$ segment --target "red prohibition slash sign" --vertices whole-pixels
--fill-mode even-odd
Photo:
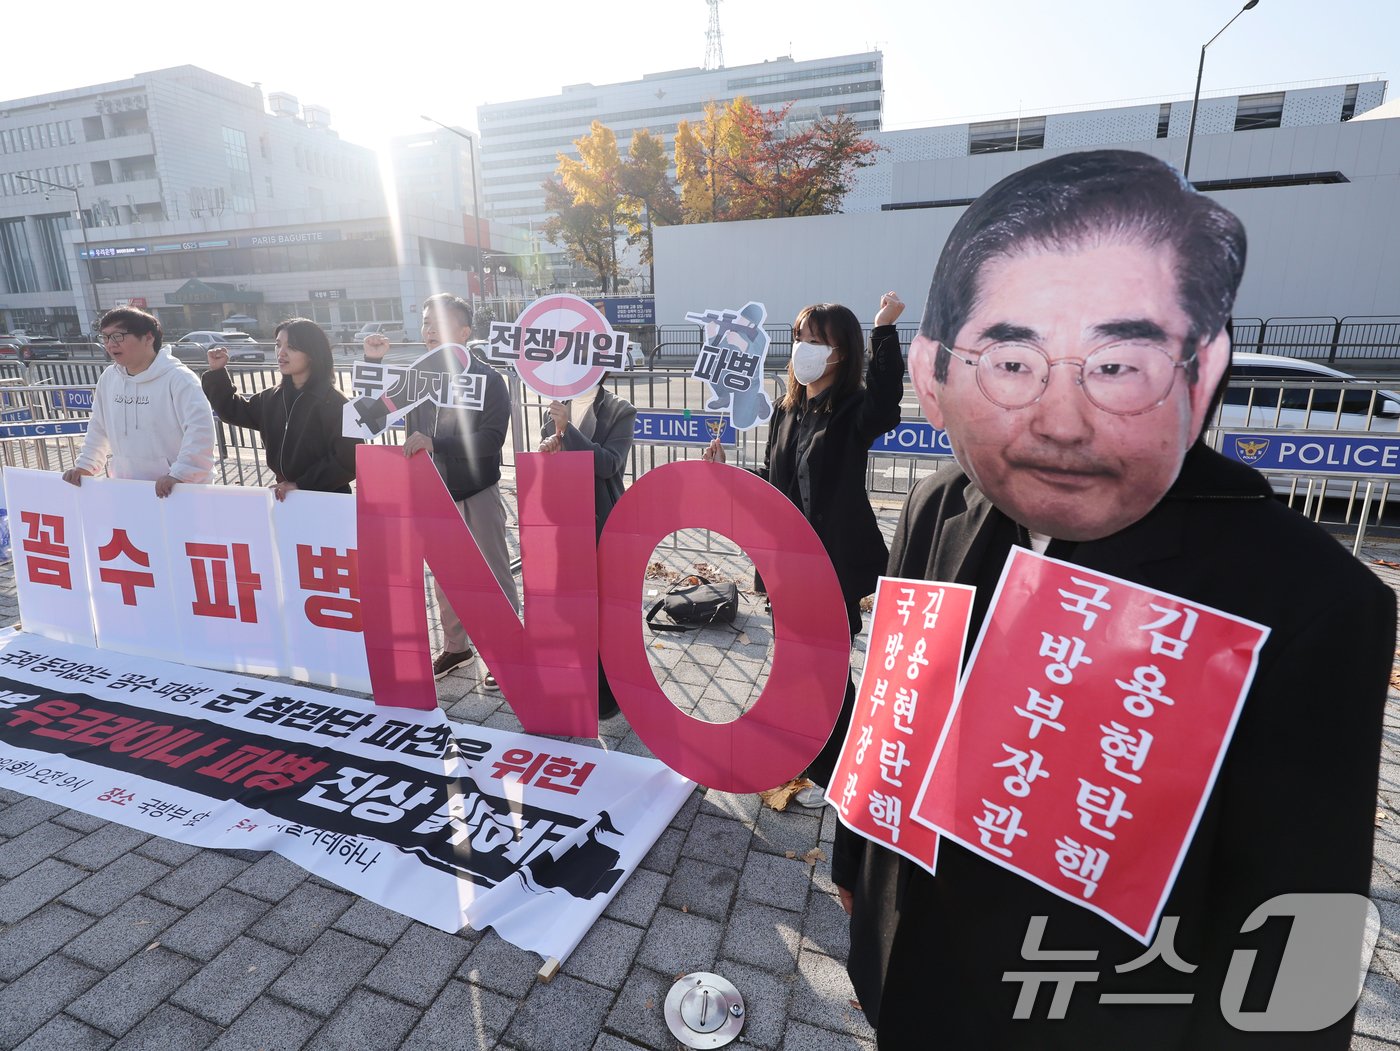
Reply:
[[[559,333],[552,348],[558,353],[564,343],[564,333],[581,330],[593,333],[612,333],[611,327],[602,313],[590,303],[577,296],[562,293],[542,297],[529,304],[514,323],[522,329],[533,328],[551,329]],[[520,378],[529,389],[542,397],[566,401],[585,393],[600,382],[607,370],[604,366],[578,365],[567,359],[558,359],[542,362],[528,360],[523,355],[514,363]]]

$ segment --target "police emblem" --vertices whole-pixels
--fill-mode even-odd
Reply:
[[[1238,459],[1247,464],[1253,464],[1262,458],[1267,451],[1270,444],[1270,439],[1237,437],[1234,441],[1235,452]]]

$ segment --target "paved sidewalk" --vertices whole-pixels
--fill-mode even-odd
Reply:
[[[15,793],[0,791],[0,1050],[169,1049],[510,1049],[514,1051],[675,1049],[662,1017],[662,1003],[676,976],[711,969],[735,982],[748,1008],[740,1046],[801,1051],[874,1048],[873,1033],[856,1007],[845,971],[846,923],[829,876],[833,813],[760,808],[758,798],[698,789],[552,983],[536,980],[540,959],[488,933],[443,934],[357,897],[272,854],[186,847]],[[759,603],[750,599],[736,629],[657,638],[650,647],[659,681],[678,706],[710,720],[732,719],[751,705],[766,675],[771,633]],[[1373,894],[1385,925],[1362,999],[1354,1048],[1400,1047],[1400,695],[1392,693],[1384,748]],[[520,728],[501,696],[480,689],[482,669],[473,661],[439,682],[439,700],[452,719],[507,729]],[[747,586],[746,562],[732,550],[687,534],[688,547],[657,555],[672,571],[688,571],[700,563]],[[603,724],[600,746],[636,754],[648,752],[620,715]],[[0,572],[0,624],[17,619],[12,568]],[[1370,546],[1365,558],[1400,562],[1400,547]],[[1372,566],[1399,591],[1400,567]],[[892,530],[895,512],[886,510],[881,522]]]

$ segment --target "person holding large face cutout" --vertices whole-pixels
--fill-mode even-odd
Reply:
[[[1347,1047],[1352,1016],[1317,1017],[1319,1032],[1243,1032],[1225,978],[1236,949],[1255,950],[1253,976],[1268,987],[1285,949],[1287,923],[1242,935],[1249,914],[1277,895],[1368,891],[1382,713],[1395,635],[1394,595],[1324,533],[1274,500],[1262,476],[1219,455],[1199,440],[1229,365],[1228,321],[1243,269],[1246,238],[1240,221],[1152,156],[1122,151],[1096,151],[1056,157],[1012,174],[975,201],[956,225],[938,262],[921,327],[910,353],[910,375],[928,419],[946,429],[957,460],[917,486],[904,510],[891,553],[890,575],[977,585],[971,637],[975,637],[1008,554],[1016,544],[1253,620],[1272,629],[1222,766],[1167,900],[1157,940],[1190,968],[1157,961],[1127,968],[1146,948],[1111,923],[944,839],[934,874],[840,829],[832,873],[852,920],[848,973],[882,1047]],[[1070,990],[1067,1012],[1057,1016],[1044,990],[1027,1017],[1015,1018],[1025,986],[1016,972],[1094,972]],[[1190,994],[1184,1002],[1101,1001],[1101,995]]]

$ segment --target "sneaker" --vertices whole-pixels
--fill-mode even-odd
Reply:
[[[499,691],[499,686],[496,679],[493,674],[488,671],[484,677],[482,685],[485,690],[490,691]]]
[[[433,671],[435,679],[440,679],[459,666],[470,660],[474,655],[474,651],[470,647],[466,650],[460,652],[442,651],[433,662]]]
[[[826,806],[827,802],[824,797],[825,787],[815,784],[798,791],[792,799],[801,807],[816,809]]]

